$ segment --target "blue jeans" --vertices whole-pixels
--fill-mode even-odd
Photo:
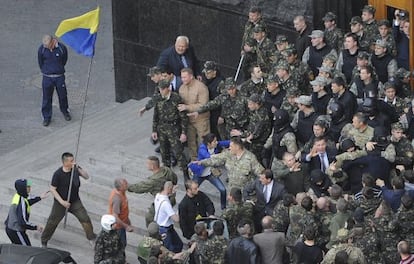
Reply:
[[[172,224],[170,227],[164,227],[160,226],[159,228],[160,234],[163,239],[164,246],[171,251],[175,253],[178,253],[182,251],[183,245],[183,244],[179,236],[176,232]]]
[[[120,237],[121,242],[123,246],[123,248],[125,248],[127,244],[126,233],[126,232],[125,228],[122,228],[118,230],[117,231]]]
[[[225,209],[226,207],[226,189],[223,183],[219,177],[214,176],[210,174],[209,176],[203,177],[198,176],[194,175],[193,178],[194,182],[195,180],[199,185],[200,186],[204,180],[207,180],[214,186],[218,189],[220,193],[221,209]]]

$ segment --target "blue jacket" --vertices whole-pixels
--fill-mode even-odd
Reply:
[[[382,187],[381,188],[382,192],[383,200],[389,204],[394,213],[396,213],[397,212],[399,207],[400,207],[401,201],[401,197],[406,193],[412,198],[414,198],[414,191],[410,190],[411,191],[406,191],[403,189],[395,190],[391,190],[384,186]]]
[[[56,74],[64,74],[65,70],[64,66],[66,65],[68,57],[67,53],[67,49],[62,43],[58,43],[58,47],[54,48],[51,52],[48,48],[45,48],[42,44],[38,50],[38,63],[42,73],[47,75]]]
[[[207,145],[203,144],[202,143],[199,147],[197,160],[202,160],[210,158],[210,154],[208,150]],[[205,168],[204,166],[193,163],[190,163],[189,166],[188,166],[195,175],[200,176]],[[230,143],[229,139],[225,141],[220,141],[219,140],[218,145],[219,146],[215,148],[214,152],[216,155],[219,151],[219,147],[222,148],[228,148]]]

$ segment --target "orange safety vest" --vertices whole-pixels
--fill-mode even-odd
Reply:
[[[113,214],[113,200],[116,194],[121,200],[121,205],[120,212],[118,216],[120,220],[121,220],[125,223],[128,223],[129,209],[128,204],[128,200],[125,193],[122,193],[117,190],[118,189],[113,189],[110,195],[109,200],[109,208],[108,212],[109,214]],[[123,226],[117,223],[115,226],[116,229],[120,229],[124,227]]]

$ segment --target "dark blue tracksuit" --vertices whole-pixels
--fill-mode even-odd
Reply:
[[[65,71],[64,67],[67,61],[67,48],[62,44],[58,42],[58,47],[55,47],[52,51],[42,45],[38,48],[38,60],[39,66],[43,75],[42,86],[43,92],[42,109],[42,113],[44,120],[50,120],[52,116],[52,101],[54,89],[56,88],[59,100],[60,111],[64,114],[68,114],[68,105],[67,92],[65,82]]]

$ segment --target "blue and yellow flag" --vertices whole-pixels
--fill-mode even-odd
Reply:
[[[60,23],[55,33],[55,35],[61,39],[65,43],[72,48],[78,53],[85,56],[92,57],[94,53],[95,44],[99,23],[100,8],[98,6],[96,9],[77,17],[72,18],[64,20]]]

